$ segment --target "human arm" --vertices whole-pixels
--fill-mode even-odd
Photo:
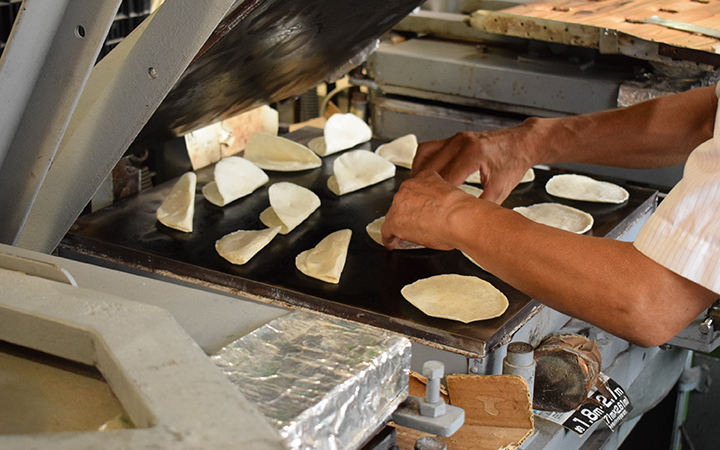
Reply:
[[[628,243],[570,233],[535,223],[514,212],[464,193],[444,181],[435,173],[426,171],[405,182],[396,195],[382,229],[384,243],[393,249],[399,238],[441,250],[457,249],[466,253],[487,270],[533,298],[555,309],[593,324],[615,335],[644,346],[660,345],[671,338],[718,298],[716,294],[680,276],[649,259]]]
[[[413,165],[414,175],[425,169],[437,172],[452,185],[460,185],[473,171],[480,170],[484,191],[481,198],[500,204],[520,180],[527,169],[535,165],[568,162],[595,164],[626,168],[657,168],[683,163],[695,147],[712,136],[717,99],[714,85],[659,98],[628,107],[584,115],[547,119],[531,118],[514,128],[481,132],[464,132],[443,140],[426,142],[419,146]]]

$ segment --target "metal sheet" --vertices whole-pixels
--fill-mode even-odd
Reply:
[[[268,172],[271,182],[251,195],[220,209],[202,198],[201,187],[212,178],[212,167],[198,171],[194,232],[189,234],[167,228],[156,221],[154,214],[173,184],[167,183],[79,219],[59,247],[60,256],[71,256],[79,254],[173,276],[196,283],[227,289],[235,289],[271,302],[281,302],[324,312],[398,332],[420,342],[473,357],[482,357],[532,316],[539,305],[525,295],[478,267],[457,251],[414,250],[389,252],[371,240],[365,231],[365,226],[374,219],[385,214],[400,183],[409,177],[410,170],[398,168],[395,178],[341,197],[333,195],[326,186],[336,154],[325,158],[321,168],[295,173]],[[504,315],[495,319],[467,324],[427,316],[404,299],[400,293],[402,287],[419,279],[442,273],[474,275],[489,281],[509,298],[509,307]],[[214,249],[214,242],[226,234],[241,229],[262,229],[259,215],[268,205],[267,186],[284,179],[312,189],[321,198],[322,206],[289,235],[279,236],[244,266],[235,266],[221,258]],[[328,234],[344,228],[353,229],[347,262],[339,285],[330,285],[305,276],[294,267],[295,255],[315,245]],[[623,205],[588,204],[574,201],[559,201],[591,213],[595,220],[591,235],[617,237],[654,206],[656,193],[647,189],[627,186],[631,199]],[[511,207],[558,200],[545,193],[544,186],[548,178],[557,171],[536,170],[536,181],[517,187],[503,205]],[[304,143],[323,132],[318,129],[306,128],[289,135],[296,141]],[[373,149],[381,142],[371,141]]]
[[[139,146],[181,135],[215,121],[230,117],[253,107],[286,99],[303,93],[336,72],[419,5],[424,0],[377,0],[358,2],[350,0],[248,0],[241,2],[226,16],[137,138],[135,146]]]
[[[513,106],[512,111],[522,112],[522,107],[564,114],[581,114],[611,109],[617,107],[617,94],[621,83],[635,76],[630,71],[600,66],[585,66],[580,63],[571,63],[560,58],[552,59],[546,56],[539,57],[499,47],[479,46],[472,43],[454,42],[426,39],[412,39],[396,45],[382,45],[367,62],[370,75],[379,86],[379,90],[392,93],[394,88],[403,88],[470,99],[502,103]]]

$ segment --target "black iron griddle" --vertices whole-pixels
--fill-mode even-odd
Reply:
[[[221,208],[211,204],[201,194],[201,187],[212,179],[212,167],[197,171],[198,176],[193,233],[188,234],[165,227],[156,220],[155,213],[175,181],[170,182],[78,219],[58,248],[61,256],[89,259],[99,263],[119,263],[130,268],[165,274],[198,284],[246,293],[269,302],[298,306],[389,329],[424,343],[474,357],[484,356],[533,315],[540,304],[475,265],[458,251],[437,251],[429,249],[388,251],[371,240],[364,229],[368,223],[385,214],[400,183],[409,177],[410,170],[398,168],[395,178],[337,198],[326,186],[337,153],[323,158],[323,167],[294,173],[268,172],[270,182],[249,196]],[[402,287],[419,279],[443,273],[453,273],[478,276],[490,282],[509,298],[509,308],[500,318],[468,324],[427,316],[404,299],[400,293]],[[279,235],[244,266],[233,265],[216,254],[213,243],[224,235],[242,229],[263,229],[258,215],[269,206],[267,188],[277,181],[288,181],[310,188],[320,197],[322,204],[307,220],[286,236]],[[545,194],[545,182],[558,171],[536,170],[536,181],[518,186],[504,203],[508,208],[550,201],[563,203],[593,214],[595,224],[589,235],[617,237],[655,206],[656,191],[625,185],[630,194],[629,201],[621,205],[595,204],[558,199]],[[297,254],[314,246],[328,234],[349,227],[353,232],[346,264],[339,285],[328,284],[306,276],[297,270],[294,262]],[[287,136],[302,144],[323,133],[319,129],[305,128]],[[374,150],[380,142],[371,141],[363,146]]]

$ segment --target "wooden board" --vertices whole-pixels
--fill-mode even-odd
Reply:
[[[450,404],[463,408],[465,412],[465,424],[451,437],[440,438],[446,443],[448,450],[509,450],[518,448],[534,431],[534,424],[527,383],[520,377],[512,375],[470,375],[461,374],[447,376]],[[412,450],[416,440],[430,434],[395,425],[397,433],[397,445],[402,450]],[[421,381],[411,378],[410,395],[424,396],[424,387]]]
[[[641,23],[642,21],[653,16],[712,29],[720,30],[720,0],[602,0],[598,1],[582,0],[555,0],[532,2],[497,11],[478,11],[476,21],[482,20],[486,24],[512,21],[511,25],[504,22],[501,27],[516,30],[505,34],[543,40],[553,40],[543,38],[548,29],[544,26],[536,27],[535,21],[550,21],[554,23],[574,26],[580,30],[577,34],[582,34],[588,31],[584,27],[602,32],[612,30],[650,42],[661,43],[670,46],[716,54],[715,46],[720,45],[720,40],[700,34],[677,30],[654,24]],[[529,23],[523,23],[524,18],[531,19]],[[519,27],[523,32],[516,32]],[[566,26],[563,31],[569,31]]]

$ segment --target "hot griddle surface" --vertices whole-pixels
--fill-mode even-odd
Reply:
[[[326,186],[336,154],[323,158],[323,167],[295,173],[267,172],[271,181],[249,196],[221,208],[211,204],[201,194],[201,187],[212,179],[212,167],[198,171],[193,233],[188,234],[165,227],[156,220],[155,213],[175,181],[169,182],[91,214],[80,217],[58,248],[62,256],[99,259],[191,280],[199,284],[235,289],[269,300],[308,308],[389,329],[426,343],[476,357],[483,356],[536,311],[538,304],[522,293],[478,267],[457,251],[414,250],[388,251],[371,240],[364,229],[367,224],[386,213],[399,186],[410,174],[409,170],[398,168],[395,178],[338,198]],[[477,276],[490,282],[508,297],[510,307],[500,318],[467,324],[427,316],[404,299],[400,293],[402,287],[419,279],[447,272]],[[214,249],[214,242],[227,234],[242,229],[265,229],[259,218],[260,213],[269,206],[268,187],[277,181],[288,181],[310,188],[321,198],[322,206],[287,236],[279,235],[245,265],[236,266],[221,258]],[[626,186],[631,195],[629,201],[622,205],[591,204],[554,198],[545,193],[544,185],[556,171],[536,170],[536,181],[518,186],[504,203],[506,207],[525,206],[542,202],[559,202],[584,210],[593,215],[595,224],[589,235],[616,237],[654,206],[655,192],[648,189]],[[345,267],[339,285],[328,284],[306,276],[295,268],[295,256],[312,247],[330,233],[345,228],[352,228],[353,234]],[[293,140],[304,143],[323,132],[318,129],[306,128],[290,135]],[[364,146],[374,150],[379,143],[374,141]]]

